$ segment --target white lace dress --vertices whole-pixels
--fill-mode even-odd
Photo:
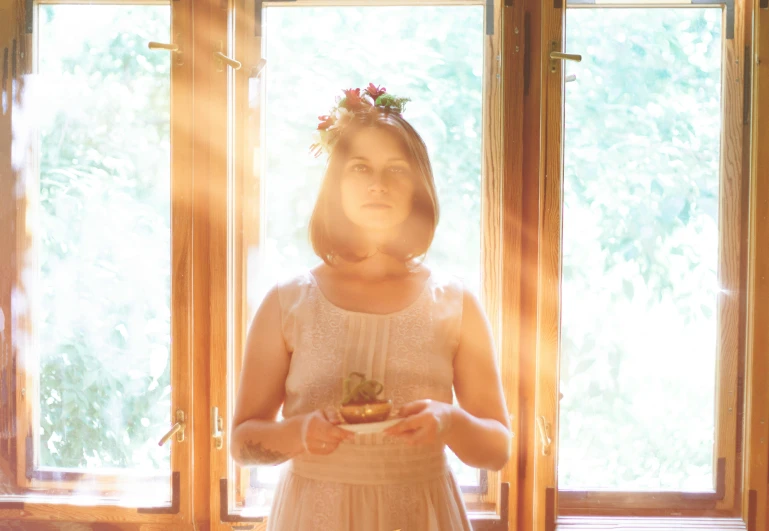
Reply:
[[[384,383],[384,396],[393,400],[395,409],[411,401],[427,398],[452,402],[453,358],[458,344],[462,310],[462,283],[455,277],[432,272],[418,298],[402,311],[382,315],[349,311],[333,305],[320,290],[314,276],[309,271],[278,285],[285,341],[292,354],[283,413],[285,418],[340,404],[342,397],[342,380],[355,370]],[[268,522],[269,531],[462,531],[471,529],[457,482],[448,466],[443,445],[410,446],[379,434],[357,434],[355,442],[343,443],[330,455],[322,456],[305,453],[292,459],[281,476]]]

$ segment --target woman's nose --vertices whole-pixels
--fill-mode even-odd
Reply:
[[[378,172],[373,172],[368,187],[370,192],[385,192],[387,189],[383,172],[376,171]]]

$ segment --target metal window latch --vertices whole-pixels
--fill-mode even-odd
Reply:
[[[223,447],[223,418],[219,416],[218,411],[218,407],[213,407],[211,421],[212,419],[212,437],[214,440],[216,450],[221,450]]]
[[[550,62],[550,73],[557,73],[557,62],[560,61],[565,60],[577,62],[582,62],[582,56],[578,54],[570,54],[564,53],[557,51],[559,47],[559,43],[554,41],[551,43]]]
[[[224,47],[222,41],[218,41],[218,50],[213,53],[216,63],[218,72],[224,71],[224,64],[230,67],[234,70],[239,70],[242,65],[239,61],[229,57],[223,53]]]
[[[539,430],[540,439],[542,447],[542,453],[546,456],[550,455],[550,451],[552,440],[549,434],[549,425],[546,420],[544,416],[537,417],[537,422]]]
[[[180,34],[176,34],[175,43],[164,43],[152,41],[148,42],[148,48],[151,50],[166,50],[171,52],[175,58],[175,64],[180,67],[183,63],[183,53],[182,48],[176,43],[181,42]]]
[[[162,446],[176,433],[176,438],[177,442],[184,442],[184,432],[186,425],[184,412],[181,410],[176,410],[176,422],[171,428],[161,439],[157,445]]]

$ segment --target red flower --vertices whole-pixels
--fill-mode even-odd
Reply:
[[[372,98],[375,103],[377,98],[382,95],[386,93],[386,88],[382,87],[376,86],[371,82],[366,89],[366,93]]]
[[[335,119],[331,116],[328,115],[318,116],[320,123],[317,128],[319,130],[326,130],[335,123]]]
[[[344,107],[348,109],[354,111],[362,108],[363,102],[361,98],[360,89],[356,88],[357,89],[349,89],[343,91],[345,95],[344,103]]]

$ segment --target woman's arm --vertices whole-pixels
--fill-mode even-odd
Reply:
[[[457,401],[461,409],[454,408],[445,440],[448,445],[461,460],[472,467],[500,470],[510,458],[512,434],[494,348],[491,327],[479,301],[470,291],[466,290],[464,294],[462,321],[459,346],[454,361],[454,385]]]
[[[444,403],[426,400],[414,402],[403,407],[399,414],[408,418],[403,422],[385,431],[389,434],[403,437],[406,441],[415,444],[443,440],[466,465],[491,470],[500,470],[510,458],[512,436],[500,378],[494,353],[492,334],[488,321],[479,302],[473,294],[466,290],[464,294],[463,313],[458,350],[454,359],[454,387],[459,407]]]
[[[279,464],[302,452],[300,427],[295,420],[276,422],[277,416],[284,399],[285,382],[288,372],[290,356],[283,339],[280,306],[277,287],[273,287],[266,295],[251,324],[246,341],[243,362],[233,418],[230,442],[230,451],[235,462],[243,466]]]
[[[232,423],[230,450],[233,458],[240,466],[276,465],[306,451],[318,454],[327,454],[333,452],[341,441],[351,439],[354,435],[335,426],[341,421],[331,412],[318,411],[277,422],[277,416],[284,399],[286,379],[290,364],[290,355],[283,339],[281,311],[276,286],[267,293],[251,324],[246,343],[238,393]]]

